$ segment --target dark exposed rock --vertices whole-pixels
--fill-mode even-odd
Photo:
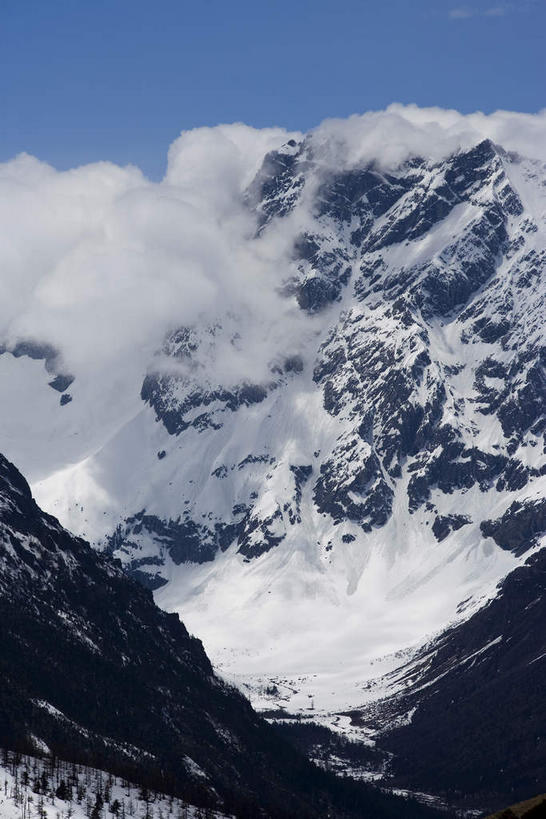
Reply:
[[[202,381],[204,365],[199,357],[202,348],[206,348],[206,354],[213,357],[217,339],[224,332],[219,324],[199,329],[183,327],[169,334],[165,340],[157,367],[145,376],[141,390],[141,399],[154,409],[157,420],[162,422],[170,434],[178,435],[191,427],[200,431],[211,429],[220,429],[223,425],[226,413],[235,413],[238,409],[261,403],[267,396],[288,378],[298,376],[303,370],[304,363],[300,354],[288,355],[270,365],[271,381],[261,384],[244,381],[229,388],[221,385]],[[237,333],[232,333],[228,340],[233,344],[238,342]],[[168,366],[173,359],[176,365]]]
[[[277,534],[275,524],[282,520],[282,515],[281,510],[277,509],[270,517],[262,518],[257,515],[248,515],[242,523],[238,539],[238,552],[243,555],[247,560],[261,556],[282,542],[285,536],[285,533]]]
[[[133,566],[130,569],[127,573],[134,579],[140,583],[145,588],[152,592],[155,591],[165,585],[167,581],[161,575],[159,572],[153,573],[152,568],[151,567],[155,564],[150,560],[143,563],[144,569],[142,570]],[[160,561],[162,566],[163,561]]]
[[[27,357],[34,360],[44,360],[46,372],[56,375],[48,384],[54,389],[60,392],[64,392],[74,380],[74,376],[67,374],[59,373],[57,369],[60,361],[60,355],[59,350],[49,343],[36,341],[31,339],[24,339],[11,346],[4,345],[0,346],[0,356],[8,352],[16,358]]]
[[[541,347],[537,350],[531,349],[519,356],[510,369],[508,374],[512,382],[516,382],[509,396],[498,409],[498,414],[504,432],[507,437],[513,436],[520,440],[523,434],[532,427],[536,427],[536,433],[540,433],[544,428],[544,422],[546,402],[546,347]]]
[[[294,207],[300,196],[305,183],[304,171],[306,166],[306,146],[290,140],[284,147],[277,151],[273,151],[267,154],[261,168],[249,189],[247,196],[250,205],[256,207],[259,227],[263,228],[274,217],[281,218],[287,215]]]
[[[304,485],[310,479],[313,469],[312,465],[299,465],[297,466],[291,465],[290,470],[294,477],[295,486],[293,498],[293,506],[288,503],[287,508],[289,516],[289,520],[292,525],[301,522],[301,511],[302,489]]]
[[[458,438],[457,431],[448,425],[435,429],[428,447],[428,451],[416,458],[408,468],[412,475],[408,487],[409,505],[410,511],[416,511],[430,496],[430,489],[435,486],[445,493],[450,494],[455,490],[469,489],[477,483],[482,491],[487,491],[509,461],[506,456],[484,452],[475,447],[466,447]]]
[[[525,466],[517,459],[510,459],[506,464],[503,472],[497,482],[496,487],[497,491],[517,491],[525,487],[529,481],[529,477],[534,471]]]
[[[296,354],[292,356],[287,357],[284,361],[283,371],[287,373],[301,373],[304,368],[304,364],[303,360],[301,356]]]
[[[363,456],[357,441],[349,441],[332,454],[332,458],[321,465],[320,474],[314,488],[314,500],[318,510],[331,516],[335,523],[346,519],[360,525],[364,531],[371,531],[372,527],[384,525],[390,516],[392,509],[393,490],[385,480],[377,457],[371,452],[367,458]],[[345,468],[340,472],[341,461]]]
[[[242,529],[242,521],[229,523],[216,522],[213,527],[196,523],[188,513],[176,520],[162,520],[154,515],[146,514],[144,510],[126,519],[123,525],[119,525],[107,541],[107,552],[118,555],[129,551],[137,555],[140,549],[138,537],[153,541],[163,557],[160,562],[162,565],[164,557],[167,553],[176,565],[186,562],[201,563],[213,560],[219,550],[223,551],[236,539]],[[128,567],[130,572],[137,568],[141,573],[144,567],[157,565],[155,556],[151,556],[143,559],[133,559]]]
[[[510,328],[510,323],[507,318],[500,317],[496,320],[490,316],[486,316],[479,319],[473,324],[472,329],[473,334],[479,336],[481,340],[487,343],[494,343],[506,335]]]
[[[318,217],[328,215],[340,222],[352,223],[355,216],[361,223],[358,236],[352,236],[353,243],[361,243],[363,237],[361,233],[365,226],[373,224],[374,219],[383,214],[401,197],[411,184],[405,179],[400,179],[380,172],[372,167],[368,168],[352,170],[333,175],[318,188],[316,209]]]
[[[268,455],[255,455],[251,453],[238,463],[237,468],[239,470],[243,469],[245,466],[258,463],[271,464],[275,463],[275,459]]]
[[[304,280],[298,288],[297,293],[297,300],[300,307],[307,312],[317,312],[339,298],[341,288],[334,282],[329,282],[322,277],[318,276],[312,276]]]
[[[58,391],[62,393],[72,384],[74,380],[74,376],[70,375],[57,374],[53,380],[49,382],[49,386]]]
[[[46,368],[50,371],[58,354],[57,349],[48,343],[43,343],[30,340],[24,340],[17,343],[11,350],[12,355],[17,358],[25,356],[35,360],[44,360],[46,363]]]
[[[440,542],[446,538],[452,531],[458,531],[463,525],[468,525],[471,521],[468,517],[461,515],[437,515],[431,528],[437,540]]]
[[[502,175],[505,188],[506,183],[499,156],[491,141],[484,141],[473,149],[457,155],[449,161],[443,173],[444,183],[439,183],[436,179],[431,183],[423,182],[417,176],[413,186],[397,208],[393,208],[390,216],[378,231],[371,233],[366,245],[367,250],[377,250],[404,241],[414,241],[429,231],[433,226],[446,217],[457,204],[467,200],[483,185],[497,174]],[[503,197],[512,211],[517,195],[510,188],[511,198],[506,191]]]
[[[157,420],[161,420],[170,434],[178,435],[190,426],[200,429],[213,428],[217,429],[222,425],[215,420],[215,416],[205,411],[197,415],[193,411],[202,407],[205,408],[218,401],[225,409],[233,412],[242,406],[247,406],[262,402],[267,396],[267,387],[253,384],[243,384],[231,391],[221,388],[209,391],[194,389],[180,402],[173,402],[170,396],[175,377],[168,375],[148,374],[144,380],[141,391],[141,399],[155,409]]]
[[[297,240],[294,249],[294,256],[296,260],[305,260],[307,264],[301,267],[301,278],[294,286],[294,291],[299,306],[307,312],[312,313],[317,312],[340,298],[342,290],[349,280],[351,273],[351,268],[349,264],[349,255],[341,247],[322,249],[321,244],[312,236],[305,234]]]
[[[514,501],[499,520],[485,520],[479,525],[484,536],[493,538],[501,548],[512,551],[518,557],[534,545],[534,540],[537,535],[546,531],[546,499],[540,499],[523,502]]]

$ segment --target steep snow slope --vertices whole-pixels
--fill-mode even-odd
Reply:
[[[255,225],[255,237],[246,239],[259,272],[275,265],[277,296],[256,314],[245,301],[172,328],[131,393],[125,370],[120,398],[110,389],[97,407],[109,420],[94,423],[89,381],[77,377],[67,388],[72,400],[60,406],[43,365],[11,346],[0,359],[8,396],[24,389],[55,455],[34,466],[34,489],[41,503],[73,530],[120,557],[127,569],[153,588],[160,606],[180,612],[224,672],[238,680],[252,678],[257,701],[281,703],[290,708],[340,711],[378,693],[366,683],[401,661],[395,652],[408,649],[459,616],[467,616],[495,593],[496,583],[540,545],[539,529],[523,539],[509,535],[516,513],[522,517],[544,490],[543,434],[544,422],[543,272],[545,256],[545,167],[476,136],[459,148],[448,139],[429,158],[414,151],[390,161],[358,158],[354,144],[339,144],[339,134],[327,128],[268,153],[254,180],[239,197]],[[9,452],[24,448],[16,405],[4,429]],[[65,375],[51,353],[49,368],[53,375]],[[25,410],[24,427],[34,424]]]

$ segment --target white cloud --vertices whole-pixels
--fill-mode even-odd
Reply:
[[[171,145],[167,175],[159,185],[149,182],[137,168],[98,163],[62,173],[26,154],[0,166],[0,217],[3,227],[0,243],[0,267],[4,294],[0,306],[0,341],[11,343],[25,336],[48,341],[61,348],[68,368],[80,373],[91,360],[95,365],[141,352],[144,361],[160,343],[167,328],[194,320],[201,314],[214,314],[231,303],[249,306],[276,296],[274,287],[264,288],[265,264],[256,258],[250,239],[254,226],[241,207],[241,193],[255,173],[264,154],[290,137],[281,129],[255,130],[241,124],[187,132]]]
[[[512,4],[504,4],[491,7],[485,9],[476,7],[459,7],[449,10],[448,15],[450,19],[457,20],[461,20],[479,17],[500,17],[504,16],[514,9],[513,8]]]
[[[499,17],[503,16],[507,14],[509,9],[505,6],[498,6],[496,7],[492,7],[485,10],[484,16],[489,17]]]
[[[452,19],[467,19],[475,16],[476,12],[475,10],[465,7],[463,8],[454,8],[449,11],[449,17]]]
[[[232,345],[218,352],[218,370],[227,378],[260,377],[280,348],[297,347],[307,328],[302,314],[276,292],[287,271],[291,238],[305,223],[305,211],[256,240],[252,217],[241,205],[241,196],[268,151],[293,136],[280,129],[257,130],[239,124],[184,132],[170,147],[167,173],[162,183],[152,183],[135,167],[121,168],[110,163],[99,163],[61,172],[26,154],[0,165],[0,218],[3,228],[0,240],[0,343],[30,337],[52,343],[61,349],[67,368],[81,380],[110,372],[113,385],[120,371],[142,374],[168,329],[197,321],[213,320],[218,314],[246,315],[245,338],[238,349]],[[394,104],[384,111],[324,122],[309,135],[317,161],[328,171],[374,161],[391,169],[412,154],[437,159],[488,137],[512,151],[546,160],[546,113],[532,115],[503,112],[463,116],[456,111]],[[140,390],[137,376],[134,384],[125,380],[118,389]]]
[[[386,168],[394,168],[410,156],[422,156],[434,160],[438,160],[462,148],[468,148],[487,137],[508,150],[546,161],[546,110],[536,114],[528,114],[500,111],[487,115],[480,112],[464,115],[455,110],[436,108],[421,108],[415,105],[402,105],[395,102],[385,110],[352,116],[347,119],[333,119],[324,121],[312,134],[317,154],[321,156],[324,163],[331,166],[352,166],[373,161]]]

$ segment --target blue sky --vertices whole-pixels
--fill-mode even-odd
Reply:
[[[265,0],[1,0],[0,15],[0,161],[25,150],[62,168],[100,159],[137,164],[154,179],[162,175],[168,145],[183,129],[239,120],[255,126],[278,125],[306,131],[328,116],[343,116],[383,107],[394,101],[456,108],[463,111],[506,109],[533,112],[545,107],[546,0],[468,0]]]

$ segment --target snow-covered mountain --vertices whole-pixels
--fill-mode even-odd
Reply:
[[[169,306],[168,321],[154,347],[149,333],[104,364],[101,323],[88,345],[90,362],[80,367],[67,342],[34,332],[30,321],[12,324],[0,362],[6,400],[0,444],[30,475],[38,500],[70,529],[120,558],[127,570],[153,589],[161,607],[179,612],[226,675],[250,683],[257,702],[301,711],[334,712],[361,705],[370,694],[365,682],[400,664],[400,654],[460,617],[467,617],[493,595],[498,582],[539,547],[544,527],[534,510],[544,491],[544,264],[546,257],[546,167],[528,138],[526,154],[516,152],[509,127],[488,139],[488,122],[464,120],[455,136],[451,125],[423,122],[407,136],[415,112],[396,111],[382,119],[381,143],[369,141],[366,122],[327,125],[306,136],[271,134],[246,152],[251,158],[215,212],[219,224],[230,226],[228,238],[194,239],[218,264],[251,272],[211,305],[198,300],[193,317],[185,302]],[[183,160],[153,194],[159,202],[184,192],[193,154]],[[152,229],[133,203],[129,213],[148,240]],[[197,188],[202,199],[219,180],[211,171]],[[220,159],[212,150],[206,173]]]

